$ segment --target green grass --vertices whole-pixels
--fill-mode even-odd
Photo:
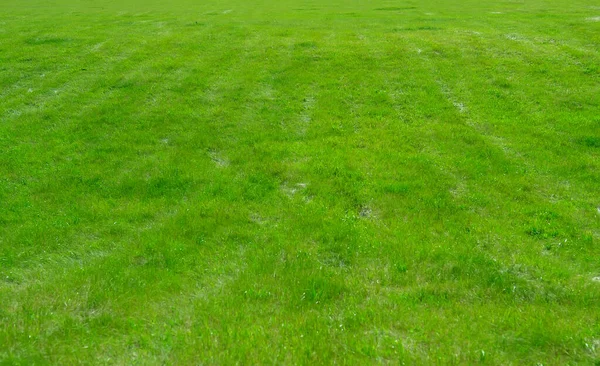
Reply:
[[[318,0],[124,1],[27,0],[0,2],[0,364],[348,364],[383,363],[430,364],[600,364],[600,266],[600,2],[596,0],[466,1]]]

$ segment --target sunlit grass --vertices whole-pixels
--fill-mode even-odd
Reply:
[[[0,364],[215,364],[297,363],[518,364],[598,364],[600,360],[600,41],[600,4],[590,1],[287,1],[247,2],[240,1],[92,2],[26,0],[0,3]]]

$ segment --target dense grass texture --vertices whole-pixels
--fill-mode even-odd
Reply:
[[[334,0],[194,1],[24,0],[0,2],[0,364],[373,364],[600,364],[600,0],[405,0]]]

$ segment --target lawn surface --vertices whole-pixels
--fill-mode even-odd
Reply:
[[[463,1],[324,0],[196,1],[25,0],[0,2],[0,364],[333,364],[405,363],[410,364],[600,364],[600,0]]]

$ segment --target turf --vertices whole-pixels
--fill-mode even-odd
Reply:
[[[22,0],[0,2],[0,364],[358,364],[381,363],[432,364],[600,364],[600,2],[596,0],[474,1],[313,0],[133,1]]]

